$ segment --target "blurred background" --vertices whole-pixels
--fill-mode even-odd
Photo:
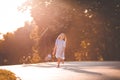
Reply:
[[[52,53],[56,38],[61,33],[65,33],[67,37],[67,44],[65,53],[66,61],[119,61],[120,59],[120,35],[119,37],[120,31],[120,0],[29,0],[18,2],[14,0],[9,1],[9,5],[8,3],[1,0],[0,1],[2,5],[0,12],[4,14],[0,14],[1,21],[5,23],[1,22],[0,25],[0,65],[16,64],[29,63],[33,63],[44,62],[47,55]],[[54,56],[52,56],[52,60],[50,61],[55,61]],[[9,6],[14,5],[16,6],[11,7]],[[14,11],[13,8],[17,8]]]

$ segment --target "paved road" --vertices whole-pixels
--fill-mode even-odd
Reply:
[[[13,72],[23,80],[120,80],[120,62],[118,61],[114,62],[110,62],[106,61],[107,62],[65,62],[65,64],[62,64],[60,68],[56,68],[56,62],[52,62],[33,64],[18,65],[4,66],[0,66],[0,68],[5,69],[11,70]]]

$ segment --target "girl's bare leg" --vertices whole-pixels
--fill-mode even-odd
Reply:
[[[64,59],[62,59],[62,64],[64,64]]]
[[[58,60],[58,64],[57,66],[59,69],[61,60],[59,57]]]

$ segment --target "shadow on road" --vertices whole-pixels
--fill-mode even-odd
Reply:
[[[100,73],[95,72],[84,70],[82,70],[86,67],[89,68],[98,67],[105,68],[114,69],[118,69],[119,71],[120,67],[120,64],[117,64],[120,62],[66,62],[66,63],[61,65],[61,69],[63,69],[75,72],[80,73],[90,74],[95,75],[103,75]],[[30,67],[28,66],[36,67],[40,68],[38,67],[45,68],[55,68],[56,67],[56,63],[52,62],[54,63],[49,62],[51,63],[47,62],[49,63],[45,63],[31,64],[25,64],[24,67]]]
[[[103,74],[95,72],[83,70],[76,67],[65,67],[62,69],[68,70],[79,73],[82,73],[94,75],[101,75]]]
[[[59,68],[63,69],[75,72],[79,73],[83,73],[95,75],[102,75],[102,74],[95,72],[88,71],[84,70],[81,69],[83,68],[79,68],[81,67],[77,64],[78,65],[74,65],[70,63],[71,64],[67,64],[63,65],[65,64],[61,65],[61,67]],[[45,64],[41,64],[43,65],[39,64],[34,65],[32,64],[25,64],[24,67],[30,67],[28,66],[36,67],[49,68],[55,68],[56,66],[56,64],[47,63]]]

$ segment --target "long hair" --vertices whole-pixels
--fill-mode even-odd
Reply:
[[[63,37],[64,35],[64,39],[63,39],[66,43],[67,39],[67,38],[65,34],[63,33],[62,33],[58,35],[57,39],[60,39],[62,35]]]

